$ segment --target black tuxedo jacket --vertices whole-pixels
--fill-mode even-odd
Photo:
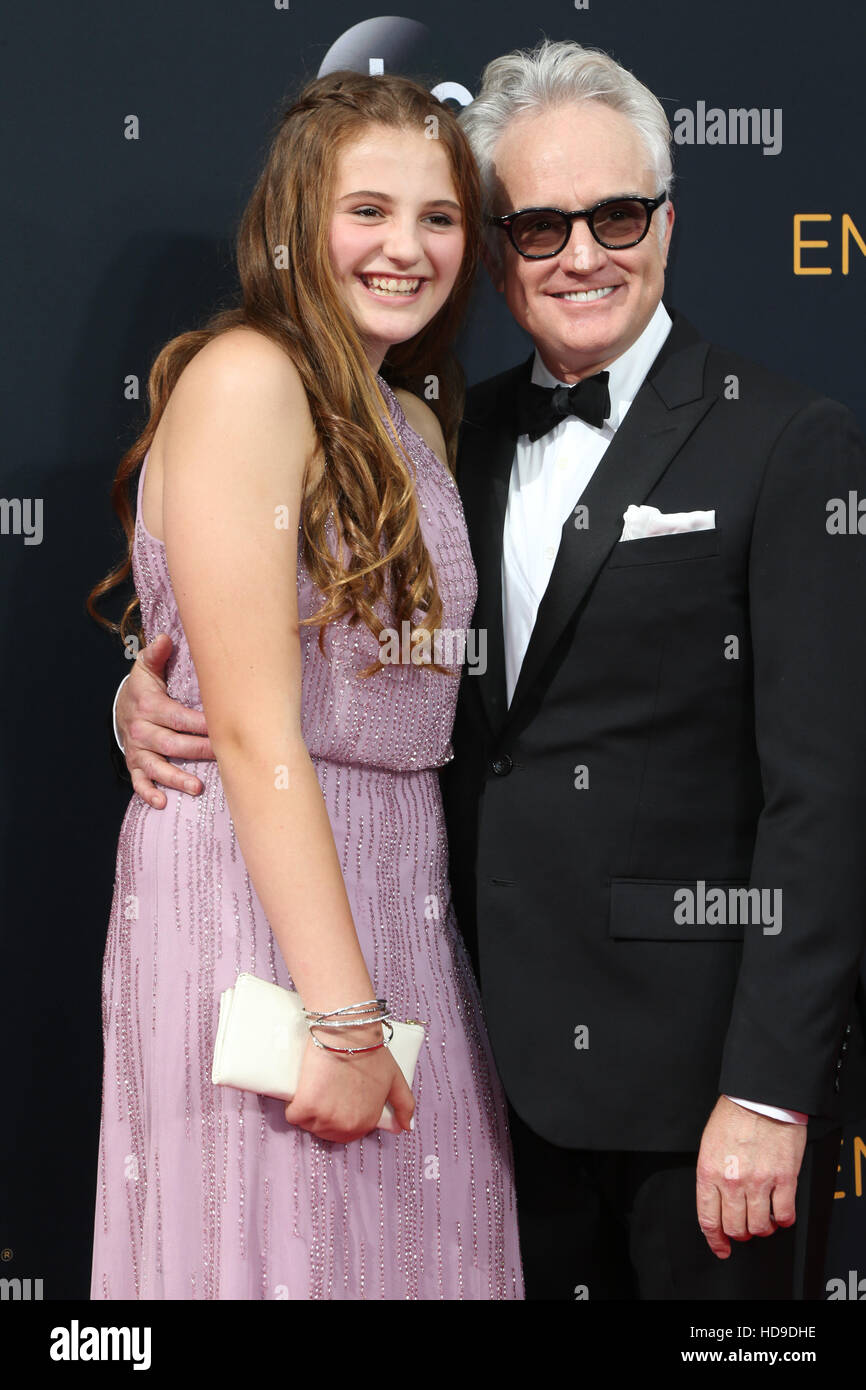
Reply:
[[[866,920],[866,534],[830,534],[828,502],[866,496],[866,449],[849,410],[706,342],[678,315],[671,333],[583,495],[587,525],[567,521],[510,708],[506,704],[500,572],[503,524],[516,438],[515,389],[533,358],[469,391],[458,458],[458,480],[480,585],[473,626],[487,631],[487,671],[462,677],[454,735],[455,757],[442,773],[456,911],[479,973],[493,1050],[509,1099],[533,1130],[561,1147],[693,1151],[720,1092],[836,1119],[866,1111],[860,969]],[[715,509],[716,529],[619,543],[625,508],[645,502],[666,513]],[[766,889],[759,921],[757,901],[729,889]]]

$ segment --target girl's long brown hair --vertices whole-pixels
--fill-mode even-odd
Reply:
[[[362,621],[378,639],[383,628],[373,606],[387,596],[398,632],[404,619],[432,635],[441,622],[442,608],[434,568],[424,543],[408,463],[380,417],[387,409],[356,328],[336,288],[327,248],[338,151],[369,123],[420,131],[443,142],[466,227],[464,253],[454,290],[431,322],[415,337],[390,349],[380,371],[390,385],[422,392],[429,376],[438,379],[438,395],[429,401],[441,424],[452,470],[464,394],[464,379],[451,347],[471,293],[480,244],[480,186],[469,145],[453,113],[416,82],[390,74],[371,77],[344,70],[310,81],[280,118],[264,166],[240,222],[236,248],[241,304],[214,314],[203,328],[170,339],[155,358],[148,380],[149,418],[143,431],[121,459],[110,496],[127,538],[127,556],[88,594],[87,610],[98,623],[125,638],[133,630],[142,643],[146,634],[132,620],[139,599],[133,597],[118,623],[99,614],[95,603],[130,575],[134,534],[133,479],[151,443],[172,390],[186,365],[213,337],[241,324],[255,329],[282,346],[298,370],[305,388],[325,464],[306,480],[302,517],[304,559],[325,603],[307,622],[318,624],[320,646],[326,624],[348,614],[350,622]],[[325,533],[330,516],[336,529],[336,556]],[[379,659],[362,676],[383,668]],[[412,619],[418,609],[425,615],[417,626]]]

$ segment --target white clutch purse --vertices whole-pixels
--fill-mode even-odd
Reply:
[[[300,998],[296,993],[247,973],[240,973],[235,985],[221,993],[218,1027],[212,1065],[212,1084],[233,1087],[291,1101],[297,1088],[303,1057],[310,1037]],[[415,1020],[404,1022],[390,1020],[394,1031],[389,1047],[410,1088],[425,1033],[423,1024]],[[401,1132],[391,1107],[386,1103],[377,1127],[394,1133]]]

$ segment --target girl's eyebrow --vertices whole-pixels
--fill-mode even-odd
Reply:
[[[358,197],[368,197],[388,202],[392,200],[390,195],[379,191],[367,189],[360,189],[341,196],[339,202]],[[424,205],[435,206],[445,206],[460,210],[458,203],[450,199],[433,199]]]

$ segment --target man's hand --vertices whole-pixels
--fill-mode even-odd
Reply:
[[[731,1254],[730,1240],[746,1241],[755,1236],[769,1236],[778,1228],[794,1224],[796,1185],[807,1137],[807,1126],[774,1119],[749,1110],[722,1096],[717,1102],[704,1131],[698,1159],[696,1195],[698,1221],[712,1252],[722,1260]]]
[[[172,642],[168,634],[161,634],[139,651],[130,677],[124,684],[117,701],[116,719],[134,789],[147,803],[157,809],[163,809],[167,799],[154,783],[198,795],[203,789],[202,781],[166,760],[170,757],[187,760],[213,759],[215,755],[208,738],[204,712],[191,709],[168,697],[162,673],[172,650]]]

